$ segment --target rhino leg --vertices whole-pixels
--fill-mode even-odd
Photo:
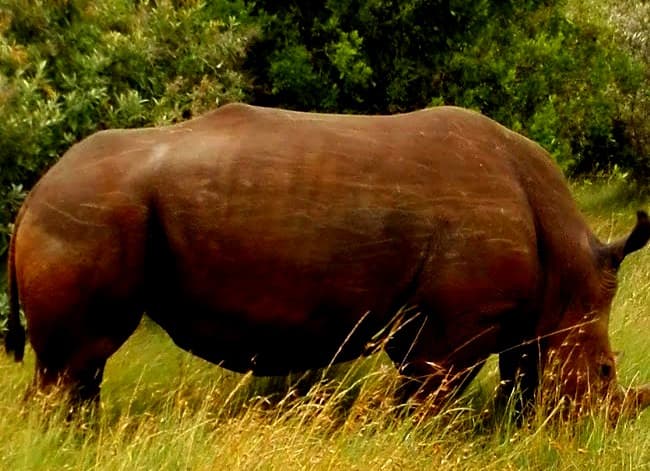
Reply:
[[[438,412],[455,397],[463,392],[480,370],[484,363],[484,360],[463,366],[459,361],[447,363],[454,366],[449,368],[445,363],[439,363],[434,361],[414,360],[398,363],[392,358],[399,370],[402,378],[397,391],[397,400],[404,404],[414,400],[415,405],[426,405],[428,414]]]
[[[33,391],[42,392],[59,391],[67,395],[74,408],[87,404],[98,404],[104,368],[107,360],[135,330],[141,317],[140,312],[111,304],[102,308],[90,309],[89,311],[72,309],[65,312],[59,311],[56,316],[51,312],[28,312],[30,341],[36,354],[36,370]]]
[[[496,403],[497,408],[502,409],[506,407],[509,402],[513,401],[514,412],[517,417],[524,415],[534,402],[535,393],[539,382],[539,365],[540,352],[536,343],[526,343],[505,350],[499,354],[500,385],[497,392]]]
[[[396,392],[398,401],[403,404],[413,401],[417,404],[425,405],[427,414],[436,413],[465,389],[480,370],[488,356],[478,357],[472,352],[459,350],[450,356],[448,350],[438,348],[438,344],[430,340],[436,337],[436,327],[424,316],[410,321],[388,340],[386,347],[386,352],[401,374],[401,383]]]
[[[35,387],[31,392],[37,391],[46,392],[54,388],[59,388],[69,395],[68,397],[70,401],[75,407],[84,404],[90,404],[93,408],[99,401],[100,387],[102,380],[106,359],[94,359],[94,361],[90,362],[78,369],[72,369],[68,367],[58,367],[48,366],[48,363],[37,360],[34,382]]]
[[[403,377],[400,395],[405,402],[409,399],[414,400],[418,404],[425,404],[436,413],[454,398],[461,394],[476,376],[484,363],[476,364],[462,368],[458,367],[448,368],[428,361],[423,367],[415,363],[407,366],[401,370]]]

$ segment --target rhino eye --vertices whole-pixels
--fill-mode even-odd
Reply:
[[[601,364],[600,367],[600,373],[601,377],[606,378],[610,378],[611,372],[612,374],[612,369],[611,365],[607,364]]]

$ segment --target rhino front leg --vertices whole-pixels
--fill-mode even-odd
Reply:
[[[402,365],[399,369],[401,376],[401,383],[397,390],[397,400],[403,404],[409,404],[414,408],[425,406],[427,415],[435,414],[439,412],[452,400],[463,392],[484,365],[483,360],[464,367],[455,362],[453,367],[444,366],[445,364],[432,361],[413,361]]]
[[[536,342],[534,343],[526,343],[507,349],[499,354],[499,361],[500,383],[497,391],[496,404],[497,408],[504,409],[510,401],[513,401],[514,412],[516,416],[521,417],[533,405],[536,391],[539,383],[540,351]]]
[[[461,348],[451,354],[430,339],[436,338],[438,326],[426,321],[428,317],[421,317],[410,322],[400,329],[397,335],[392,336],[386,346],[386,353],[400,372],[401,382],[396,393],[398,402],[416,407],[424,406],[421,411],[428,415],[439,413],[453,398],[461,394],[474,378],[483,366],[488,355],[477,355],[475,350]]]

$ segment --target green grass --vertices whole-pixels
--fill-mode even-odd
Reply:
[[[539,414],[526,426],[518,428],[510,421],[485,414],[498,379],[495,362],[491,360],[469,390],[441,415],[424,419],[402,414],[389,393],[397,375],[380,354],[352,365],[350,370],[336,368],[335,376],[347,376],[341,386],[315,387],[304,399],[280,394],[274,403],[265,399],[267,393],[278,390],[278,385],[225,371],[179,350],[154,323],[145,321],[118,353],[108,360],[99,419],[64,423],[65,410],[50,397],[23,404],[20,399],[31,379],[34,359],[29,350],[24,366],[16,365],[7,358],[0,359],[0,470],[249,470],[326,469],[357,470],[560,469],[650,469],[650,411],[612,430],[596,417],[588,417],[577,423],[561,425]],[[620,289],[612,310],[611,336],[614,349],[625,351],[618,370],[623,385],[650,381],[650,349],[647,334],[650,330],[650,248],[627,259],[620,272]],[[577,199],[598,235],[603,239],[616,238],[632,228],[636,208],[650,208],[650,200],[630,197],[630,190],[619,180],[574,186]]]

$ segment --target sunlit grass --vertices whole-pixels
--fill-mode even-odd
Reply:
[[[15,470],[235,470],[352,469],[361,470],[556,469],[650,469],[650,411],[635,420],[622,423],[614,431],[596,415],[567,425],[539,413],[521,428],[506,416],[493,415],[491,402],[498,379],[495,361],[491,360],[465,394],[438,415],[424,418],[418,414],[405,414],[403,408],[391,399],[397,373],[381,354],[334,370],[329,377],[344,379],[315,385],[304,397],[294,395],[284,380],[261,380],[228,372],[179,350],[156,325],[147,320],[107,365],[99,415],[65,424],[66,409],[50,397],[26,403],[20,400],[32,376],[33,356],[29,350],[25,365],[16,365],[6,358],[0,359],[0,469]],[[650,347],[646,338],[650,328],[650,249],[646,249],[627,259],[621,269],[619,294],[612,309],[611,328],[613,349],[625,351],[618,368],[622,384],[650,382]],[[650,209],[649,201],[622,198],[613,184],[575,186],[577,198],[598,235],[604,240],[624,235],[634,224],[636,208]]]

